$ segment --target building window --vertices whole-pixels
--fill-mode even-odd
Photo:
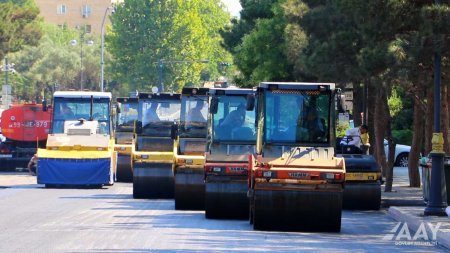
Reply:
[[[57,8],[57,14],[63,15],[66,14],[66,6],[64,5],[58,5]]]
[[[82,8],[82,15],[85,19],[86,18],[92,15],[92,7],[88,5],[84,5]]]
[[[91,25],[85,25],[85,32],[87,33],[91,33],[92,30]]]

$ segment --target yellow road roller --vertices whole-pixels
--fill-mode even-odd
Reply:
[[[249,215],[249,201],[247,196],[248,188],[248,161],[249,155],[255,153],[256,133],[255,121],[256,115],[255,110],[255,106],[247,106],[247,96],[254,97],[256,91],[252,89],[240,89],[239,88],[214,88],[210,89],[210,101],[208,138],[209,142],[207,146],[205,169],[205,183],[206,187],[205,200],[205,217],[209,219],[248,219]]]
[[[346,174],[344,192],[343,208],[353,210],[376,210],[380,209],[381,203],[381,180],[382,182],[381,170],[373,155],[368,155],[360,145],[355,145],[347,140],[360,138],[360,135],[351,136],[347,135],[342,141],[337,142],[337,149],[336,147],[337,156],[344,158],[346,166]]]
[[[115,144],[114,148],[118,155],[117,158],[117,164],[116,181],[123,182],[133,182],[133,175],[132,160],[131,156],[132,152],[132,147],[134,132],[134,126],[138,116],[138,101],[137,97],[120,97],[116,99],[116,107],[115,130]]]
[[[181,116],[178,128],[178,134],[177,147],[175,157],[175,167],[174,171],[175,181],[175,210],[204,210],[204,195],[205,189],[203,169],[204,169],[206,139],[207,135],[208,97],[208,88],[183,88],[181,96]]]
[[[154,199],[163,198],[174,198],[174,177],[173,172],[175,147],[177,147],[176,142],[177,123],[180,117],[180,94],[166,93],[138,93],[138,119],[136,122],[134,143],[132,152],[133,160],[133,198],[150,198]]]
[[[38,149],[37,182],[47,187],[60,186],[93,186],[112,185],[116,166],[116,152],[114,152],[114,140],[112,136],[111,99],[111,92],[60,91],[56,91],[53,96],[53,119],[51,132],[48,136],[46,149]]]
[[[250,220],[255,230],[308,231],[325,231],[336,232],[340,231],[344,182],[346,172],[344,159],[335,156],[335,84],[329,83],[300,83],[262,82],[257,89],[257,104],[258,110],[256,155],[250,157],[249,165],[251,172],[249,178]]]

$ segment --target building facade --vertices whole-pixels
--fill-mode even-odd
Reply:
[[[93,33],[99,35],[101,34],[102,21],[106,11],[105,25],[110,23],[108,16],[111,14],[111,11],[107,11],[107,7],[111,7],[118,1],[112,0],[35,0],[36,3],[40,10],[40,14],[46,22],[55,24],[61,27],[65,25],[71,28],[84,29],[86,33]]]

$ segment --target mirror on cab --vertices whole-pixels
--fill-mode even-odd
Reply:
[[[247,94],[246,100],[247,100],[246,106],[246,110],[248,111],[252,111],[254,110],[255,102],[255,96],[252,94]]]
[[[142,133],[142,122],[140,121],[135,121],[135,133],[140,134]]]
[[[212,99],[211,97],[210,111],[212,114],[216,114],[218,110],[218,98],[214,97]]]
[[[171,139],[175,140],[176,138],[177,140],[178,131],[178,127],[176,123],[174,123],[171,127]]]

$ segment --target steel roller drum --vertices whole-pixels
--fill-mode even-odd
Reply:
[[[191,173],[181,172],[177,172],[175,175],[175,210],[204,210],[205,206],[205,190],[204,177],[203,170],[198,170]]]
[[[133,174],[131,157],[130,155],[126,155],[118,154],[117,161],[117,167],[116,178],[118,182],[133,182]]]
[[[299,231],[316,231],[339,232],[341,227],[342,200],[343,196],[342,192],[301,191],[293,190],[254,190],[254,202],[252,218],[253,224],[255,230]]]
[[[249,200],[247,196],[248,186],[248,181],[241,181],[233,182],[227,181],[221,182],[219,181],[207,182],[205,186],[205,217],[208,219],[240,219],[247,220],[249,216]]]
[[[136,198],[161,199],[169,199],[174,197],[174,180],[171,163],[134,163],[133,172],[133,197]]]
[[[343,208],[353,210],[379,210],[381,203],[381,186],[379,182],[368,182],[352,183],[346,182],[344,188],[344,193]]]

